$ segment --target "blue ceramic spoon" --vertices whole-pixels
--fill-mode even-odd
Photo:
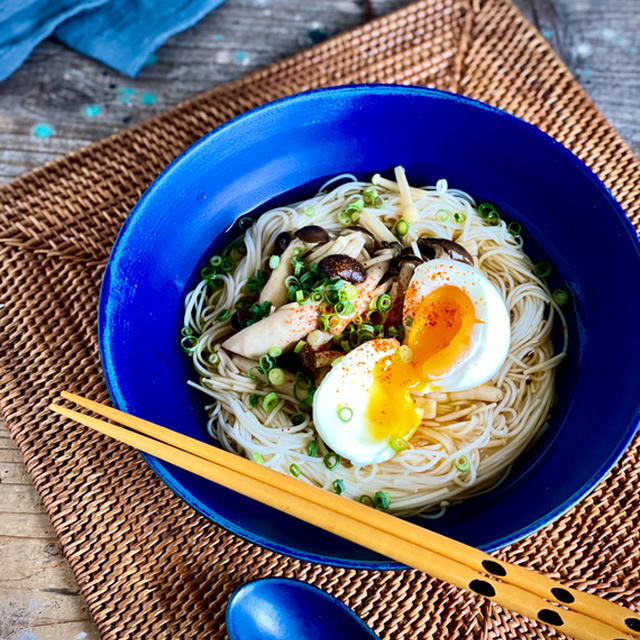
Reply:
[[[248,583],[236,590],[230,599],[226,609],[226,619],[227,631],[231,640],[380,640],[378,636],[348,607],[337,599],[318,588],[297,580],[281,578],[265,578]]]

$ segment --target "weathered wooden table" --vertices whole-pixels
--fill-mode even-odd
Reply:
[[[269,63],[376,16],[408,4],[407,0],[328,0],[319,3],[302,0],[230,0],[191,29],[171,39],[152,58],[136,80],[131,80],[50,40],[40,45],[21,69],[0,86],[0,182],[7,181],[59,155],[103,137],[160,112],[197,93]],[[86,608],[18,453],[6,430],[0,428],[0,640],[94,640],[99,637],[89,618]],[[516,0],[519,5],[565,61],[593,99],[634,150],[640,156],[640,5],[637,0]]]

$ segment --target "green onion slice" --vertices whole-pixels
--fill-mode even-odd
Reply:
[[[376,304],[378,310],[383,313],[389,311],[392,306],[392,299],[390,295],[386,294],[383,294],[378,297]]]
[[[328,452],[323,459],[324,464],[327,469],[332,470],[336,468],[340,463],[340,457],[334,452]]]
[[[348,301],[344,301],[338,302],[335,306],[335,310],[338,315],[343,316],[347,316],[353,312],[353,306],[352,302]]]
[[[544,278],[548,277],[551,273],[552,269],[552,264],[548,261],[541,261],[534,265],[533,271],[535,275],[540,278]]]
[[[443,209],[439,209],[441,210],[436,211],[435,216],[436,220],[440,222],[445,222],[449,220],[450,216],[449,212]]]
[[[349,283],[344,286],[344,291],[346,295],[347,300],[351,301],[355,300],[358,294],[358,290],[353,284]]]
[[[396,222],[394,229],[394,234],[399,237],[405,236],[409,231],[409,224],[405,219],[401,219]]]
[[[224,272],[229,272],[233,270],[234,266],[235,266],[233,261],[229,258],[223,258],[220,267]]]
[[[291,421],[294,426],[300,425],[300,424],[304,422],[305,418],[306,417],[302,414],[300,413],[296,413],[291,416]]]
[[[374,201],[373,204],[375,208],[380,209],[384,207],[385,206],[385,202],[383,198],[381,196],[377,196]]]
[[[285,375],[282,369],[278,368],[273,368],[267,373],[267,378],[270,384],[277,386],[283,384],[285,380]]]
[[[268,355],[264,355],[259,358],[260,368],[265,374],[274,367],[274,359]]]
[[[568,303],[569,297],[568,292],[561,288],[557,288],[552,294],[554,300],[559,306],[563,306]]]
[[[182,337],[190,336],[194,334],[190,326],[185,326],[181,329],[180,333]]]
[[[477,209],[480,216],[484,219],[488,218],[492,213],[496,211],[495,207],[491,204],[486,202],[483,202],[478,205]]]
[[[183,336],[180,341],[180,345],[184,352],[188,354],[192,354],[195,350],[198,344],[198,340],[195,336],[191,335]]]
[[[342,226],[346,227],[352,224],[352,221],[351,216],[346,210],[342,210],[337,215],[337,219],[338,221]]]
[[[277,268],[279,266],[280,262],[280,256],[276,255],[271,255],[269,259],[269,266],[272,270]]]
[[[465,473],[469,471],[471,467],[469,459],[466,455],[461,455],[456,458],[455,462],[455,466],[458,471],[462,473]]]
[[[367,506],[374,507],[375,505],[374,500],[369,496],[365,494],[364,494],[359,497],[358,501],[363,504]]]
[[[394,451],[399,452],[404,450],[408,447],[408,443],[405,439],[400,437],[395,437],[390,442],[390,446]]]
[[[249,397],[249,403],[251,407],[256,407],[258,404],[258,396],[255,394],[251,394]]]
[[[339,418],[342,422],[348,422],[352,419],[353,415],[353,411],[350,407],[346,406],[339,406],[337,409],[337,414]]]
[[[241,217],[238,221],[238,225],[240,229],[244,231],[245,230],[249,228],[253,223],[253,221],[251,218],[244,216],[246,217]]]
[[[209,363],[209,364],[214,365],[218,364],[220,360],[220,356],[216,353],[210,353],[207,359]]]
[[[520,236],[522,229],[521,224],[516,221],[511,221],[507,226],[507,230],[516,238]]]
[[[279,398],[277,392],[269,392],[264,396],[262,404],[264,409],[268,412],[273,411],[279,402]]]
[[[262,455],[258,452],[254,452],[252,455],[252,457],[256,463],[261,464],[265,463],[264,462],[264,459]]]
[[[374,503],[377,508],[385,510],[389,508],[390,504],[390,497],[388,493],[384,491],[377,491],[374,496]]]
[[[214,267],[218,267],[221,265],[222,261],[222,257],[218,255],[214,255],[209,259],[209,263]]]
[[[300,353],[300,352],[304,346],[305,346],[306,342],[305,340],[300,340],[296,345],[294,348],[294,352],[297,354]]]
[[[298,465],[294,463],[292,463],[289,468],[290,473],[296,478],[300,476],[301,472],[301,471]]]
[[[303,214],[308,217],[313,217],[315,214],[315,208],[312,206],[307,205],[303,209]]]
[[[362,192],[362,196],[364,203],[368,205],[372,205],[375,201],[378,196],[377,190],[372,187],[368,187]]]
[[[307,454],[311,457],[316,457],[318,452],[317,447],[317,442],[314,438],[308,443],[307,448]]]
[[[276,358],[282,355],[283,351],[281,347],[277,346],[272,346],[268,351],[268,355],[272,357],[272,358]]]
[[[455,213],[454,214],[454,220],[459,223],[461,223],[465,222],[467,218],[466,213],[462,212],[457,212]]]
[[[345,489],[345,487],[344,483],[342,479],[337,479],[333,481],[333,487],[335,492],[339,495],[343,493]]]

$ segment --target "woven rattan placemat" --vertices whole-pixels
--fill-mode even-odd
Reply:
[[[161,483],[136,452],[56,418],[46,407],[63,387],[104,402],[108,398],[100,368],[96,332],[96,311],[101,275],[119,227],[147,185],[182,150],[206,132],[240,112],[284,95],[315,87],[356,82],[394,82],[426,85],[457,91],[501,107],[541,127],[578,154],[603,179],[637,225],[640,218],[640,164],[542,38],[507,0],[424,0],[222,87],[218,87],[142,124],[54,162],[0,189],[0,349],[2,410],[104,639],[145,638],[224,638],[224,606],[230,594],[238,585],[259,576],[289,576],[312,582],[351,605],[383,638],[549,638],[556,633],[416,571],[369,572],[325,567],[295,560],[264,550],[222,530],[191,509]],[[640,453],[637,439],[620,463],[595,492],[556,523],[499,554],[639,610],[640,606]]]

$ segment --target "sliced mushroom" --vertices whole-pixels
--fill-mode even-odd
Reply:
[[[273,253],[275,255],[281,255],[286,250],[289,245],[291,241],[291,237],[288,231],[284,231],[277,235],[274,242]]]
[[[319,308],[319,303],[312,302],[306,305],[300,305],[295,302],[280,307],[272,314],[232,335],[221,344],[223,348],[250,359],[257,359],[272,347],[279,347],[284,351],[292,347],[300,340],[317,327],[317,320]]]
[[[326,275],[331,278],[340,278],[352,283],[360,283],[364,281],[367,275],[365,267],[359,262],[350,256],[343,254],[335,254],[323,258],[319,263],[319,269]]]
[[[322,227],[315,225],[309,225],[299,229],[295,232],[295,236],[306,243],[313,244],[323,243],[329,241],[330,237],[328,232]]]
[[[340,232],[340,236],[350,232],[358,232],[364,235],[365,241],[364,248],[370,252],[376,249],[378,242],[374,234],[369,230],[364,227],[355,225],[350,225]]]
[[[321,351],[315,352],[307,343],[301,350],[299,354],[300,360],[300,368],[304,373],[315,380],[318,376],[321,369],[330,366],[334,359],[344,354],[342,352],[333,350],[327,351]]]
[[[418,239],[418,246],[423,256],[427,260],[432,259],[437,256],[445,254],[450,258],[467,264],[473,267],[474,261],[470,253],[461,245],[449,239],[441,238],[422,237]]]
[[[402,291],[406,291],[416,266],[415,263],[406,262],[402,264],[398,277],[398,282]]]

